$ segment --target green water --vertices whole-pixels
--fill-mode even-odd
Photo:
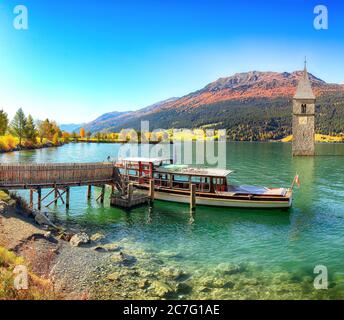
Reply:
[[[274,211],[233,209],[198,207],[193,224],[191,223],[188,206],[157,201],[152,209],[146,207],[133,210],[129,213],[110,207],[107,202],[103,207],[94,200],[87,202],[85,188],[73,188],[71,195],[71,208],[67,214],[62,206],[53,209],[54,214],[71,226],[77,224],[88,230],[105,232],[108,242],[120,241],[133,251],[143,250],[161,258],[165,266],[171,266],[182,269],[189,274],[188,283],[194,288],[192,292],[180,296],[184,298],[219,298],[223,299],[240,298],[344,298],[344,144],[317,145],[317,157],[291,158],[291,145],[275,143],[227,143],[227,166],[236,172],[231,178],[231,182],[241,184],[252,184],[289,187],[296,172],[300,175],[301,189],[295,189],[295,194],[293,208],[289,211]],[[103,161],[110,155],[116,158],[119,145],[103,144],[71,144],[64,147],[12,153],[1,155],[0,160],[4,162],[82,162]],[[313,288],[314,268],[318,265],[325,265],[328,269],[330,280],[330,289],[323,291],[318,291]],[[219,286],[208,290],[204,289],[204,281],[207,277],[232,279],[236,285],[231,289]],[[223,275],[216,273],[219,264],[224,263],[239,264],[245,265],[245,273],[233,275]]]

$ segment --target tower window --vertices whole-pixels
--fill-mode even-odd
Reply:
[[[306,104],[302,104],[301,107],[301,112],[302,114],[306,114],[307,112],[307,108]]]

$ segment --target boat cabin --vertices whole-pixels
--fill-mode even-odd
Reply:
[[[228,190],[227,177],[233,172],[229,170],[213,168],[194,168],[184,165],[174,165],[172,159],[160,158],[127,158],[122,160],[116,165],[120,169],[120,173],[130,182],[143,186],[148,186],[151,179],[154,179],[154,183],[155,187],[159,188],[177,190],[190,190],[192,184],[196,185],[196,191],[204,193],[225,192]]]

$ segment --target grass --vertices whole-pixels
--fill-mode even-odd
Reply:
[[[5,248],[0,246],[0,300],[49,300],[58,298],[53,289],[53,287],[50,281],[37,276],[31,272],[27,262],[23,258],[18,256],[14,253],[9,251]],[[28,270],[28,278],[29,286],[28,290],[17,290],[14,285],[15,278],[16,276],[13,271],[18,266],[25,266]],[[1,190],[0,191],[0,200],[8,203],[12,200],[11,196],[7,193]]]
[[[14,285],[15,278],[16,276],[13,271],[18,266],[27,266],[27,264],[23,258],[19,257],[15,254],[0,246],[0,300],[50,300],[59,298],[55,293],[52,285],[49,280],[43,279],[30,272],[30,270],[28,267],[28,283],[29,285],[27,290],[17,290]]]
[[[8,203],[11,199],[10,195],[2,190],[0,190],[0,200],[5,202]]]
[[[332,136],[328,135],[316,134],[315,137],[316,142],[336,143],[340,142],[344,142],[344,136]],[[291,135],[281,140],[283,142],[292,142],[293,138],[293,136]]]

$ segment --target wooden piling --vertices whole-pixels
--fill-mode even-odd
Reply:
[[[190,188],[190,209],[191,211],[195,211],[196,207],[196,185],[194,184],[192,184]]]
[[[87,195],[87,199],[90,200],[91,200],[92,192],[92,186],[90,185],[88,185]]]
[[[100,201],[103,205],[104,202],[105,194],[106,190],[106,186],[104,185],[103,185],[101,190],[101,194]]]
[[[37,191],[37,201],[38,199],[37,207],[40,212],[41,209],[41,201],[42,197],[41,188],[38,188]]]
[[[55,202],[55,206],[57,206],[58,202],[58,197],[59,197],[57,188],[55,186],[55,193],[54,194],[55,200],[54,204]]]
[[[66,187],[66,209],[68,210],[70,207],[70,188],[68,187]]]
[[[128,198],[129,204],[132,200],[133,198],[133,191],[134,187],[133,183],[129,183],[128,188]]]
[[[30,209],[32,210],[34,206],[33,203],[33,196],[34,190],[32,189],[30,189]]]
[[[153,203],[155,195],[154,179],[151,179],[149,185],[149,194],[150,202]]]

